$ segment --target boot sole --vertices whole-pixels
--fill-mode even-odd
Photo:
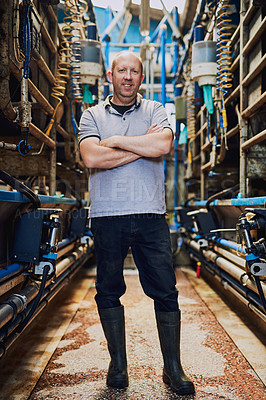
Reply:
[[[194,394],[195,394],[195,390],[193,382],[185,381],[183,386],[178,388],[173,386],[170,379],[167,375],[163,375],[163,382],[169,386],[174,392],[181,395]]]
[[[108,379],[107,377],[106,385],[110,387],[123,389],[124,388],[128,387],[129,383],[128,384],[128,379],[123,376],[124,377],[115,377]]]

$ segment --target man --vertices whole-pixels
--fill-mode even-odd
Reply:
[[[175,274],[173,269],[169,230],[165,217],[164,172],[161,156],[170,152],[172,141],[172,134],[165,110],[160,103],[143,99],[137,92],[144,78],[142,62],[134,53],[126,51],[117,54],[114,59],[108,76],[113,86],[113,96],[109,96],[104,103],[88,109],[83,113],[80,123],[80,151],[86,167],[93,169],[90,178],[90,194],[91,200],[90,215],[97,261],[96,294],[95,298],[100,318],[107,341],[111,360],[107,376],[107,386],[123,388],[128,386],[127,362],[126,355],[124,309],[120,302],[120,298],[126,290],[123,274],[123,263],[130,246],[138,270],[141,284],[146,295],[153,298],[160,343],[164,361],[163,380],[176,392],[180,394],[194,393],[194,384],[185,374],[180,363],[180,312],[178,308]]]

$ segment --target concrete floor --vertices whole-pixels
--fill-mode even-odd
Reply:
[[[129,378],[131,383],[126,390],[111,389],[106,386],[105,379],[109,361],[109,356],[93,298],[95,294],[94,281],[90,271],[82,271],[83,279],[77,278],[56,301],[50,304],[45,315],[40,315],[24,334],[23,343],[19,342],[0,366],[1,399],[24,400],[90,399],[97,400],[164,400],[179,399],[212,400],[216,399],[237,400],[266,400],[266,390],[261,380],[265,373],[265,349],[248,328],[244,326],[203,280],[196,280],[194,272],[177,270],[177,276],[180,307],[182,311],[182,361],[184,369],[192,377],[196,387],[196,396],[177,396],[162,381],[162,361],[155,323],[152,301],[144,295],[138,281],[138,276],[135,270],[126,270],[127,292],[122,300],[125,306]],[[251,365],[247,360],[250,355],[241,352],[247,347],[246,343],[250,343]],[[223,319],[227,330],[232,326],[233,342],[230,332],[225,331]],[[241,350],[236,346],[239,341]],[[41,373],[47,363],[46,369]]]

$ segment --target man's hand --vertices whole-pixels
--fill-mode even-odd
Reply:
[[[147,131],[146,134],[157,133],[162,132],[164,128],[161,126],[160,126],[155,123],[156,124],[152,124]]]
[[[119,140],[120,136],[118,135],[114,135],[114,136],[101,140],[99,144],[102,146],[106,147],[113,148],[119,147]]]

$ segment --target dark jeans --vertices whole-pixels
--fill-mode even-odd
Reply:
[[[172,260],[172,253],[171,249],[169,229],[164,215],[156,214],[139,214],[132,215],[109,217],[102,217],[92,218],[91,224],[97,261],[97,270],[96,287],[97,293],[95,297],[96,302],[99,309],[116,307],[121,305],[119,298],[126,292],[126,287],[123,274],[123,265],[130,246],[134,260],[139,271],[140,281],[145,294],[154,300],[154,306],[156,311],[163,311],[170,312],[178,310],[176,280]]]

